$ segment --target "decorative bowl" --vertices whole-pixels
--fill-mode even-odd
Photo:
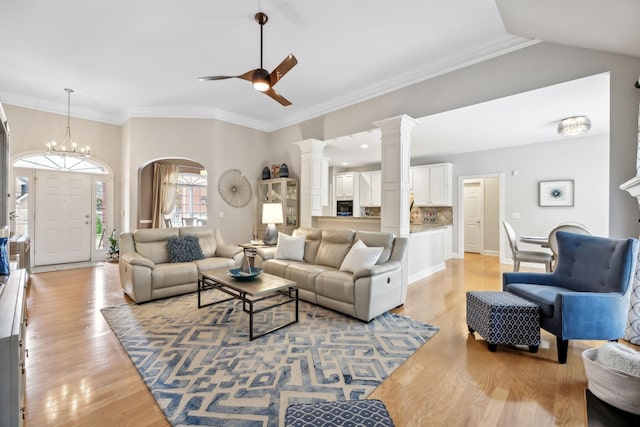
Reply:
[[[238,281],[252,281],[256,279],[262,272],[262,268],[251,268],[250,273],[245,271],[241,268],[236,268],[228,270],[228,275]]]

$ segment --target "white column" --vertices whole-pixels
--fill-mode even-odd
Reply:
[[[312,227],[312,216],[322,216],[322,200],[323,186],[322,177],[323,163],[325,159],[323,152],[326,142],[315,139],[309,139],[295,143],[297,144],[301,151],[300,192],[300,226],[305,227]],[[328,186],[328,183],[323,184]]]
[[[410,169],[410,148],[411,130],[417,121],[406,115],[401,115],[372,123],[381,129],[381,158],[382,190],[381,231],[392,233],[397,236],[409,238],[410,230],[410,215],[409,211],[410,189],[409,173]],[[408,284],[408,253],[404,261],[402,271],[402,304],[406,299],[406,292]]]

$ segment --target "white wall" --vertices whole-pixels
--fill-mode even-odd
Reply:
[[[640,102],[640,91],[632,87],[640,72],[640,58],[545,43],[540,43],[533,46],[452,72],[287,128],[269,134],[270,147],[275,151],[287,153],[296,160],[294,167],[299,170],[299,156],[293,143],[308,138],[326,140],[371,129],[374,121],[405,114],[414,117],[420,117],[556,84],[604,72],[610,72],[610,144],[607,157],[610,165],[607,169],[609,180],[604,180],[609,190],[608,198],[603,204],[611,220],[606,234],[617,237],[638,235],[638,211],[635,200],[617,187],[635,175],[638,106]],[[558,175],[560,171],[546,170],[544,163],[539,166],[542,173]],[[537,189],[531,187],[525,190],[537,193]],[[585,169],[592,166],[584,164]]]
[[[609,160],[608,138],[604,135],[568,139],[564,142],[551,142],[519,146],[506,149],[492,150],[439,157],[430,162],[453,162],[454,183],[458,182],[458,176],[475,176],[484,174],[505,173],[505,219],[511,223],[517,235],[547,235],[554,226],[563,221],[578,221],[590,228],[595,235],[609,235],[609,189],[607,181]],[[575,182],[574,207],[538,207],[538,181],[559,180],[572,178]],[[454,184],[454,218],[458,219],[458,186]],[[454,223],[454,252],[462,253],[458,248],[458,226]],[[506,240],[502,244],[503,252],[509,250]],[[519,214],[520,218],[516,219],[512,217],[513,212]]]
[[[132,118],[123,129],[123,140],[130,141],[127,148],[128,152],[123,153],[123,164],[126,160],[131,185],[122,191],[129,191],[128,204],[130,211],[125,214],[128,219],[126,225],[132,230],[136,229],[138,190],[137,186],[138,174],[141,167],[154,160],[164,158],[182,158],[195,160],[205,166],[208,172],[208,223],[220,229],[226,242],[231,243],[241,243],[251,239],[256,218],[256,194],[257,182],[261,176],[262,169],[267,163],[263,160],[268,158],[267,135],[263,132],[211,119]],[[251,184],[253,193],[252,201],[246,207],[234,208],[221,199],[217,189],[219,177],[229,169],[239,169]]]

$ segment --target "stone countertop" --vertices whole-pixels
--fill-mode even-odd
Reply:
[[[311,218],[322,219],[343,220],[378,220],[378,221],[382,218],[379,216],[314,216]]]
[[[448,226],[453,225],[451,224],[434,224],[425,223],[421,224],[410,224],[410,233],[417,233],[438,230],[443,230]]]

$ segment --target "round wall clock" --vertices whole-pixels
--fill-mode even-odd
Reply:
[[[252,194],[251,186],[247,178],[243,176],[240,170],[236,169],[230,169],[223,173],[218,184],[218,191],[223,200],[231,206],[237,208],[246,206],[250,202]]]

